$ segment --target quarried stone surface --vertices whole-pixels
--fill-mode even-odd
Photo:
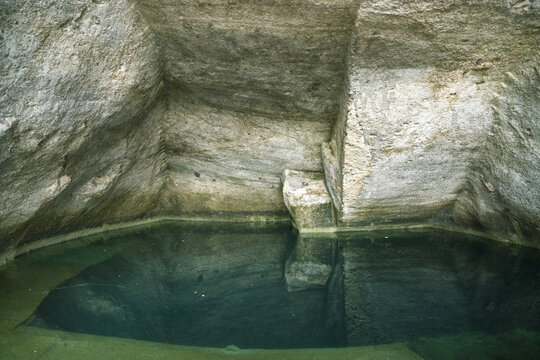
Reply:
[[[539,137],[540,95],[538,43],[538,4],[524,3],[519,6],[504,2],[480,5],[445,2],[364,1],[360,4],[348,51],[347,73],[337,118],[330,141],[324,144],[322,154],[327,185],[335,206],[339,228],[378,225],[426,223],[463,230],[471,229],[481,231],[501,240],[539,246],[540,232],[540,149]]]
[[[299,231],[330,228],[334,226],[331,199],[325,185],[324,177],[322,173],[291,170],[285,170],[283,173],[283,198],[286,206],[292,216],[294,223]]]
[[[539,1],[310,0],[234,1],[91,0],[0,0],[0,263],[14,256],[21,247],[42,238],[106,224],[159,216],[286,219],[286,210],[279,179],[285,169],[323,173],[340,230],[358,226],[429,223],[464,230],[475,230],[506,241],[540,247],[539,42]],[[333,226],[332,212],[322,203],[311,217],[295,214],[299,228]]]

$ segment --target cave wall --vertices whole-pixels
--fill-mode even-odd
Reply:
[[[360,225],[423,222],[475,229],[516,242],[538,246],[540,196],[538,71],[539,1],[405,1],[303,0],[244,1],[82,0],[66,2],[55,0],[0,0],[0,244],[1,262],[13,257],[21,246],[44,237],[106,224],[159,216],[212,217],[247,220],[286,217],[279,176],[285,169],[324,172],[336,214],[338,229]]]
[[[193,1],[141,0],[136,2],[141,13],[153,31],[160,47],[163,66],[163,77],[170,87],[179,90],[186,97],[217,108],[250,114],[262,114],[272,117],[302,120],[334,120],[337,105],[337,95],[341,88],[344,69],[344,57],[356,7],[353,1],[336,0],[326,1],[294,0],[277,0],[265,1],[249,0],[237,1],[209,0]]]
[[[377,225],[430,223],[435,226],[477,230],[502,240],[537,246],[539,225],[538,200],[540,167],[537,134],[539,113],[538,100],[538,7],[510,7],[506,4],[467,4],[466,8],[455,2],[366,2],[361,3],[352,33],[347,62],[347,73],[340,110],[329,142],[324,144],[322,153],[327,184],[338,219],[338,229]]]
[[[15,1],[0,1],[1,40],[0,45],[0,170],[0,253],[4,254],[0,261],[14,255],[16,247],[43,236],[98,225],[112,219],[119,221],[146,213],[157,199],[159,182],[155,177],[161,166],[153,154],[157,153],[157,139],[151,130],[154,116],[145,116],[151,111],[162,89],[159,54],[153,35],[130,1]]]
[[[175,91],[168,99],[168,109],[163,118],[163,135],[162,140],[167,167],[165,192],[161,200],[162,213],[175,215],[231,217],[242,218],[272,216],[277,217],[286,215],[280,189],[280,176],[283,169],[291,167],[309,170],[321,170],[320,144],[330,136],[331,121],[309,120],[300,121],[281,117],[247,113],[217,108],[183,97]]]
[[[303,0],[239,1],[206,0],[202,1],[166,1],[147,0],[138,2],[141,13],[154,32],[161,51],[163,78],[166,85],[166,109],[161,126],[163,153],[167,164],[166,189],[160,203],[160,210],[163,214],[247,218],[270,216],[287,216],[280,189],[280,174],[286,168],[316,171],[322,171],[320,144],[328,139],[336,113],[345,70],[345,56],[356,7],[352,1],[330,1],[316,2]]]
[[[494,93],[490,103],[491,115],[490,127],[485,135],[485,144],[475,155],[471,161],[463,187],[452,209],[452,216],[445,220],[479,230],[495,236],[503,234],[503,239],[519,244],[538,246],[540,238],[540,113],[540,58],[535,54],[528,58],[522,58],[520,63],[504,73],[498,81],[498,91]]]

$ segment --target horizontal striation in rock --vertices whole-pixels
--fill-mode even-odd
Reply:
[[[280,191],[280,174],[286,168],[291,167],[314,171],[321,171],[320,144],[330,136],[331,123],[316,121],[297,121],[285,118],[258,116],[211,107],[194,101],[184,100],[176,93],[169,93],[167,110],[164,115],[162,141],[169,177],[165,201],[177,212],[184,213],[209,211],[254,212],[268,211],[281,213],[284,209]]]
[[[156,1],[144,1],[139,3],[141,12],[154,31],[162,50],[165,80],[202,102],[222,108],[238,111],[263,114],[278,114],[299,120],[310,119],[322,119],[330,122],[337,110],[337,103],[344,72],[344,63],[351,25],[355,15],[355,8],[346,2],[338,1],[316,3],[309,1],[272,1],[268,2],[252,1],[232,2],[224,1],[179,1],[156,5]]]

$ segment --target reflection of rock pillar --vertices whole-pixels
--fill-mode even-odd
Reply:
[[[310,290],[326,287],[325,326],[330,332],[335,340],[337,346],[346,346],[346,336],[344,298],[343,261],[338,246],[337,237],[335,233],[317,235],[300,233],[295,247],[288,258],[285,265],[285,278],[289,292]]]
[[[336,250],[336,243],[335,236],[331,235],[319,236],[308,236],[300,233],[295,248],[291,253],[285,264],[285,278],[288,287],[288,291],[298,291],[325,287],[331,274],[333,269]]]
[[[347,346],[347,339],[345,317],[345,304],[344,300],[345,296],[344,287],[343,257],[340,250],[337,248],[335,259],[336,262],[332,272],[327,283],[326,306],[326,327],[337,341],[336,346]]]

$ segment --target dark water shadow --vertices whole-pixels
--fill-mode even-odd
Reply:
[[[70,331],[178,344],[211,347],[266,348],[271,349],[356,346],[398,342],[414,343],[427,337],[441,337],[475,331],[494,335],[515,329],[540,330],[540,256],[537,250],[502,245],[459,234],[437,231],[387,231],[318,236],[296,236],[288,226],[254,227],[208,224],[167,223],[142,228],[110,238],[106,243],[91,244],[48,257],[42,261],[60,261],[64,258],[89,256],[96,258],[96,250],[114,253],[51,291],[28,321],[30,325]]]
[[[202,225],[168,224],[137,231],[111,242],[124,242],[115,255],[89,268],[50,292],[36,311],[30,325],[78,332],[197,346],[223,347],[233,345],[243,348],[271,348],[334,347],[338,342],[325,326],[325,289],[321,288],[298,292],[289,292],[283,278],[286,257],[294,243],[294,236],[289,227],[246,228]]]

